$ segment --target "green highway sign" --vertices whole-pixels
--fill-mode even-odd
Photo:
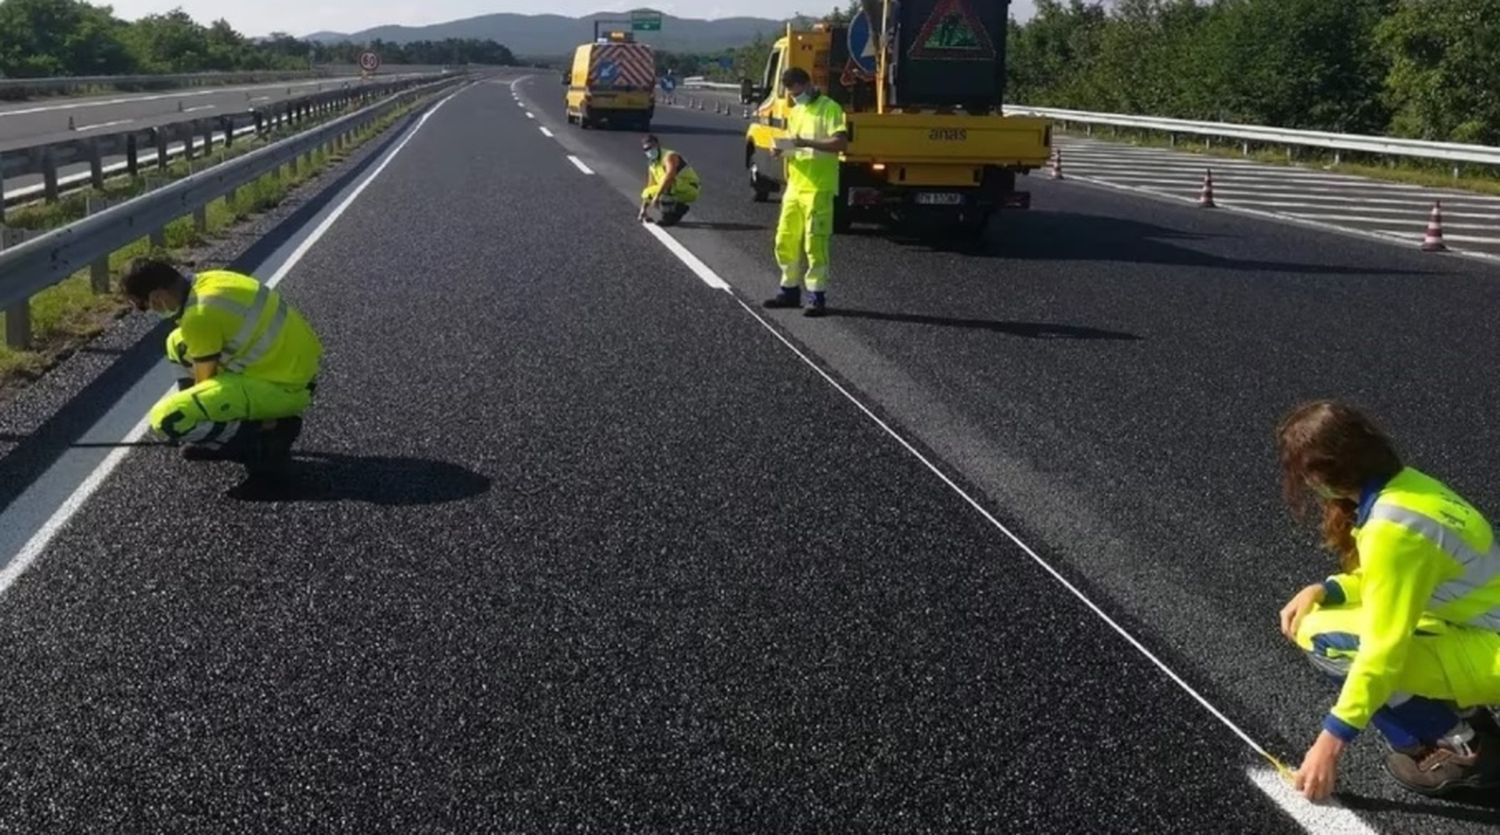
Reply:
[[[632,11],[631,16],[632,31],[660,31],[662,26],[662,13],[651,11]]]

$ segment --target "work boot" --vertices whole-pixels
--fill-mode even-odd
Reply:
[[[1386,768],[1393,778],[1408,790],[1427,796],[1441,796],[1458,789],[1486,789],[1500,786],[1500,737],[1476,734],[1472,742],[1453,745],[1445,741],[1416,755],[1393,753],[1386,757]]]
[[[827,315],[828,311],[826,305],[826,297],[824,291],[815,291],[810,293],[810,303],[804,311],[804,316],[811,318],[823,317]]]
[[[762,303],[764,307],[774,309],[796,308],[801,306],[801,289],[797,287],[782,287],[778,294]]]
[[[290,457],[291,448],[301,431],[303,420],[299,417],[278,418],[271,427],[259,426],[243,462],[251,476],[278,473]]]
[[[669,210],[664,211],[661,219],[658,225],[665,227],[673,226],[680,222],[683,217],[687,214],[689,207],[684,204],[677,204]]]
[[[184,460],[196,462],[211,461],[230,461],[237,460],[240,455],[239,451],[231,448],[226,445],[216,446],[211,446],[203,444],[186,444],[181,449],[181,456]]]

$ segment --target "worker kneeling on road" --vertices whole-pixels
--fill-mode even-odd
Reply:
[[[784,71],[781,82],[796,104],[789,112],[787,129],[792,146],[787,164],[787,174],[775,244],[776,257],[781,270],[781,289],[778,295],[764,302],[768,308],[793,308],[802,306],[801,289],[804,283],[809,294],[806,316],[821,316],[826,314],[826,288],[829,278],[829,253],[834,217],[834,202],[839,190],[840,153],[848,147],[849,133],[845,115],[839,104],[811,87],[811,76],[803,69],[794,67]],[[776,147],[772,152],[779,157],[788,152]]]
[[[286,458],[302,426],[301,416],[310,405],[323,347],[304,318],[274,290],[247,276],[223,270],[185,275],[164,261],[146,260],[134,264],[123,280],[124,293],[139,310],[149,309],[178,324],[167,338],[168,359],[191,370],[191,377],[155,405],[148,416],[152,430],[185,445],[183,455],[191,460],[239,460],[254,472],[275,466]]]
[[[659,224],[663,226],[674,225],[679,222],[700,195],[700,179],[695,170],[688,166],[683,157],[675,151],[662,148],[656,135],[647,135],[642,141],[642,149],[648,160],[648,182],[642,193],[642,201],[638,219],[644,222],[651,221],[647,211],[654,205],[661,213]]]
[[[1342,683],[1340,695],[1296,775],[1295,786],[1311,799],[1323,799],[1334,790],[1340,753],[1368,725],[1375,725],[1393,749],[1386,759],[1387,770],[1405,788],[1431,796],[1456,790],[1500,787],[1500,730],[1489,708],[1500,703],[1500,546],[1488,521],[1470,504],[1435,479],[1402,464],[1390,441],[1368,418],[1348,406],[1324,400],[1297,408],[1278,427],[1278,448],[1287,499],[1297,510],[1318,503],[1325,546],[1339,555],[1343,572],[1302,590],[1280,611],[1281,630],[1304,650],[1316,667]]]

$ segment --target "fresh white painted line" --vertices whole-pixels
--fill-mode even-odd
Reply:
[[[182,113],[189,113],[212,109],[216,109],[217,105],[203,105],[184,109]]]
[[[709,287],[726,292],[732,292],[729,284],[715,273],[705,264],[672,236],[654,224],[643,224],[644,228],[658,240]]]
[[[131,123],[135,121],[134,119],[123,119],[88,125],[78,126],[75,131],[81,132],[102,129]]]
[[[144,436],[148,428],[148,419],[143,417],[124,437],[119,448],[113,450],[99,464],[73,491],[26,542],[0,573],[0,595],[45,551],[54,537],[82,507],[130,451],[130,447]],[[363,180],[288,257],[277,272],[264,282],[272,288],[279,283],[352,203],[388,165],[416,134],[428,118],[462,89],[437,102],[408,133]]]
[[[1288,814],[1310,832],[1331,835],[1376,835],[1375,831],[1362,821],[1355,813],[1334,801],[1316,805],[1297,792],[1274,770],[1261,766],[1249,768],[1247,773],[1252,783]]]
[[[572,155],[568,155],[569,161],[584,174],[593,175],[595,172],[584,163],[576,156]]]
[[[984,506],[911,443],[779,331],[761,314],[733,293],[728,283],[668,234],[653,225],[646,228],[704,282],[717,289],[723,289],[760,325],[973,509],[1160,671],[1257,754],[1268,762],[1279,763],[1273,755],[1189,684],[1169,666],[1100,607],[1094,601],[992,514]],[[1301,805],[1271,794],[1273,800],[1310,832],[1357,833],[1370,831],[1366,829],[1327,829],[1322,813],[1337,807],[1357,824],[1364,826],[1352,814],[1340,807]],[[1271,773],[1278,782],[1282,779],[1268,769],[1262,769]]]
[[[550,138],[551,138],[555,135],[545,126],[540,126],[539,129],[542,134]]]
[[[1362,215],[1329,213],[1287,212],[1287,214],[1297,217],[1318,220],[1330,220],[1371,225],[1382,224],[1387,225],[1398,219],[1387,217],[1374,217]],[[1457,229],[1484,230],[1500,232],[1500,228],[1493,224],[1456,223],[1448,222],[1450,215],[1445,210],[1443,229]],[[1429,216],[1429,212],[1419,212],[1412,215],[1413,222],[1424,228]]]

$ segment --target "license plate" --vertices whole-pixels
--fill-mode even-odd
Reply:
[[[962,203],[962,195],[957,193],[935,192],[919,192],[916,196],[916,202],[919,204],[930,205],[958,205]]]

